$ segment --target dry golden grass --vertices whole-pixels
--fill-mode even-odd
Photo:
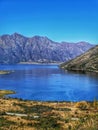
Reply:
[[[84,102],[86,101],[78,102],[49,102],[25,101],[17,99],[12,99],[0,98],[0,130],[98,130],[98,101],[90,102]],[[20,115],[8,115],[7,112],[12,113],[17,113],[22,115],[18,116]],[[27,115],[23,117],[22,114],[23,114]]]
[[[82,129],[86,129],[89,130],[89,128],[92,130],[97,130],[96,128],[98,128],[98,124],[97,121],[98,121],[98,108],[94,108],[93,103],[87,103],[86,101],[85,103],[84,102],[79,102],[79,103],[70,103],[71,102],[67,103],[67,102],[35,102],[35,101],[21,101],[17,99],[4,99],[2,98],[0,99],[0,113],[2,118],[3,117],[5,121],[6,120],[7,122],[9,122],[9,124],[7,128],[6,125],[3,125],[1,124],[2,127],[1,128],[0,130],[36,130],[39,129],[39,130],[44,130],[46,128],[50,130],[54,129],[53,130],[56,130],[57,129],[57,127],[56,128],[54,126],[52,126],[51,125],[49,126],[50,128],[47,128],[48,127],[48,125],[46,124],[47,126],[46,127],[44,123],[47,120],[48,121],[49,118],[51,118],[53,121],[56,120],[56,124],[55,125],[58,124],[59,125],[58,130],[82,130]],[[7,115],[6,112],[18,113],[21,114],[21,113],[24,113],[27,114],[27,117],[15,116],[16,115],[12,116],[12,115]],[[79,108],[79,104],[84,103],[84,104],[88,104],[89,105],[89,108],[84,110],[81,110],[81,107]],[[31,112],[30,111],[27,111],[27,113],[25,112],[25,108],[27,108],[31,110]],[[42,125],[40,127],[38,126],[39,123],[42,122]],[[38,116],[38,119],[35,118],[35,119],[33,118],[34,116]],[[37,108],[38,111],[35,111],[35,108]],[[46,107],[47,110],[43,110]],[[41,112],[39,111],[40,109],[41,108]],[[44,122],[43,121],[40,121],[44,119]],[[34,107],[34,111],[33,111],[33,107]],[[47,107],[50,107],[47,109]],[[39,107],[37,108],[37,106]],[[43,107],[42,109],[41,107]],[[32,108],[32,109],[29,108]],[[92,129],[91,129],[92,126]],[[38,109],[39,108],[39,110]],[[50,121],[49,122],[50,123]]]

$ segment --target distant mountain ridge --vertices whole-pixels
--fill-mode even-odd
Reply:
[[[11,35],[4,35],[0,36],[0,64],[11,64],[23,62],[34,62],[45,63],[62,62],[67,61],[74,58],[79,55],[83,53],[89,49],[93,47],[93,45],[89,43],[85,42],[73,43],[62,42],[62,43],[55,42],[46,37],[36,36],[29,38],[17,33],[15,33]]]
[[[72,71],[76,71],[91,72],[97,72],[98,74],[98,45],[94,47],[83,54],[79,56],[74,59],[60,65],[61,67],[61,68]]]

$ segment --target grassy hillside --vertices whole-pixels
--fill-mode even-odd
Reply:
[[[12,99],[0,98],[0,130],[98,130],[98,101],[90,102],[80,101],[82,102],[48,102],[30,101],[24,101],[20,99]],[[6,92],[5,95],[7,92],[6,90]]]
[[[79,56],[74,59],[69,61],[69,62],[64,63],[60,65],[61,68],[74,71],[78,71],[89,72],[98,72],[98,46],[95,46],[95,47],[91,49],[82,55]]]

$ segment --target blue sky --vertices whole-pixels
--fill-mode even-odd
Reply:
[[[74,42],[85,41],[96,44],[98,43],[98,0],[0,0],[0,35],[7,34],[12,34],[15,32],[22,34],[26,36],[31,37],[35,35],[46,36],[55,41],[62,42],[60,41]]]

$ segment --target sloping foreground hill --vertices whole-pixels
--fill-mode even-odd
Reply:
[[[76,57],[75,59],[71,60],[68,62],[61,64],[61,68],[68,70],[77,71],[92,72],[98,72],[98,45],[93,48],[89,50],[85,53],[80,56]]]
[[[0,130],[98,130],[98,101],[94,100],[93,102],[88,102],[84,101],[78,102],[51,102],[29,101],[25,101],[21,99],[16,99],[4,98],[0,97]],[[2,96],[6,94],[13,93],[13,91],[5,90],[1,90],[0,93]]]
[[[36,36],[29,38],[30,37],[26,37],[17,33],[15,33],[11,35],[4,35],[0,36],[0,64],[11,64],[23,62],[36,62],[45,63],[62,62],[67,61],[74,58],[79,55],[82,54],[86,51],[92,47],[94,46],[86,42],[70,43],[65,42],[59,43],[55,42],[51,40],[46,37]]]

